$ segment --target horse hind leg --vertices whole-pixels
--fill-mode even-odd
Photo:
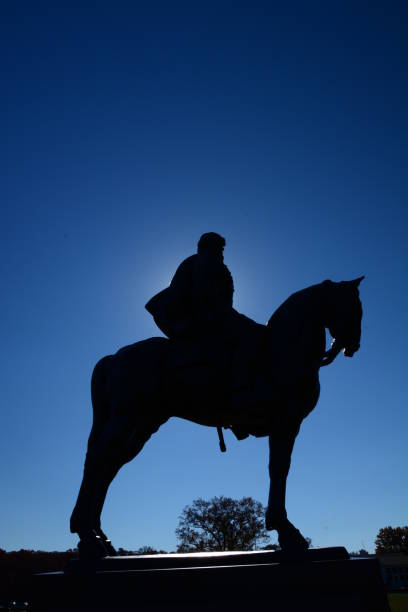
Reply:
[[[104,468],[98,480],[92,511],[91,522],[94,529],[102,534],[100,520],[108,489],[110,485],[121,468],[127,463],[134,459],[141,451],[146,443],[150,438],[152,434],[156,432],[162,423],[161,422],[155,426],[135,427],[131,425],[127,419],[122,419],[120,423],[116,422],[114,427],[118,428],[113,447],[105,456]]]
[[[71,523],[71,530],[77,532],[80,537],[79,549],[81,557],[95,557],[115,554],[115,550],[101,529],[100,518],[109,486],[122,466],[138,455],[150,437],[167,419],[161,419],[156,422],[137,426],[133,423],[129,417],[116,417],[108,421],[103,435],[99,437],[87,458],[84,474],[84,478],[77,504]],[[81,520],[75,523],[75,513],[79,511]],[[80,500],[81,490],[84,494]]]
[[[118,419],[113,422],[108,421],[103,432],[97,437],[93,437],[92,444],[88,446],[88,450],[85,462],[83,478],[76,504],[71,517],[70,526],[71,532],[78,533],[80,540],[78,547],[82,558],[88,557],[101,557],[114,554],[115,550],[101,528],[100,517],[109,485],[120,469],[125,464],[127,459],[120,450],[126,446],[130,424],[128,419]]]
[[[83,477],[75,507],[72,513],[70,521],[70,529],[72,533],[78,533],[82,541],[88,536],[94,537],[96,533],[93,526],[93,522],[90,517],[93,497],[99,476],[94,469],[95,457],[100,453],[100,443],[104,435],[109,418],[109,399],[106,386],[106,367],[112,358],[110,355],[100,360],[96,365],[92,374],[91,387],[91,395],[93,411],[93,422],[88,441]],[[102,551],[114,552],[104,534],[100,532],[98,536],[101,540],[99,544]],[[102,546],[102,540],[107,546]]]

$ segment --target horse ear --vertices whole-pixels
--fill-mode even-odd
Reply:
[[[364,274],[363,276],[357,278],[351,281],[350,282],[356,287],[358,287],[363,279],[365,278]]]

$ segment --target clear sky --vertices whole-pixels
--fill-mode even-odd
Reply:
[[[408,291],[407,110],[408,10],[405,2],[280,2],[211,0],[207,2],[39,2],[2,2],[0,33],[2,66],[1,259],[1,473],[0,544],[1,548],[67,549],[78,542],[67,526],[80,482],[86,444],[91,422],[90,377],[96,360],[126,344],[160,334],[144,307],[148,298],[168,284],[180,260],[194,252],[198,238],[204,231],[218,231],[227,238],[225,260],[235,278],[235,308],[263,323],[290,293],[325,279],[340,280],[367,275],[360,288],[364,311],[361,349],[352,360],[342,357],[321,372],[322,393],[318,406],[303,424],[294,452],[287,499],[289,517],[316,546],[340,545],[371,550],[380,527],[408,524],[407,363]],[[102,524],[116,546],[132,549],[148,545],[174,551],[177,520],[184,506],[197,497],[250,496],[267,503],[267,439],[236,440],[226,432],[227,454],[219,453],[216,431],[173,418],[155,435],[138,458],[122,470],[109,491]]]

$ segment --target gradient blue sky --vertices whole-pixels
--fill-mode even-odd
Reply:
[[[203,231],[219,231],[227,238],[226,261],[235,278],[235,307],[262,323],[291,292],[328,278],[338,280],[367,275],[360,289],[364,310],[361,351],[350,361],[342,357],[321,373],[322,391],[319,404],[303,425],[294,450],[287,502],[290,519],[318,546],[340,545],[371,550],[379,528],[407,524],[407,332],[408,322],[407,261],[407,126],[407,4],[402,2],[248,2],[219,0],[206,2],[2,2],[0,33],[2,65],[2,199],[1,246],[2,309],[0,546],[6,548],[63,549],[77,545],[77,538],[69,533],[68,522],[80,482],[86,443],[91,422],[90,377],[96,360],[126,344],[159,333],[143,306],[152,294],[167,285],[178,263],[192,252]],[[173,419],[156,434],[139,457],[123,469],[109,491],[102,524],[116,546],[134,549],[145,544],[174,551],[177,520],[184,506],[197,497],[248,496],[267,502],[267,439],[238,442],[227,432],[228,454],[219,453],[216,431]]]

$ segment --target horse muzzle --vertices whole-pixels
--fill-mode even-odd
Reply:
[[[344,356],[349,357],[353,357],[354,354],[359,350],[360,346],[360,345],[358,342],[357,344],[351,345],[344,348]]]

